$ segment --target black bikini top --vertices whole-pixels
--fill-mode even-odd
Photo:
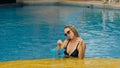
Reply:
[[[78,43],[75,50],[71,53],[70,57],[78,57],[78,56],[79,50],[78,52],[77,48],[79,44],[80,43]],[[67,47],[70,41],[71,40],[69,40],[65,48],[64,54],[66,55],[64,56],[69,56],[69,54],[67,52]]]

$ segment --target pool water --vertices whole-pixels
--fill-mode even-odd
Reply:
[[[120,40],[120,36],[119,38],[120,32],[120,14],[119,10],[99,9],[95,9],[82,7],[62,6],[23,6],[25,7],[11,8],[0,8],[0,62],[6,61],[17,60],[31,59],[46,58],[54,58],[50,52],[51,49],[55,48],[57,44],[56,43],[58,39],[64,40],[65,38],[64,34],[63,29],[65,25],[70,24],[74,25],[77,29],[81,37],[83,38],[87,45],[85,56],[85,58],[120,58],[120,53],[119,55],[120,50],[119,46]]]

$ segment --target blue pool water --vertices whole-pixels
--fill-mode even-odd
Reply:
[[[24,6],[26,7],[10,8],[0,8],[0,59],[1,63],[3,61],[20,60],[29,59],[48,58],[52,58],[52,56],[50,52],[50,49],[55,48],[57,44],[56,43],[58,39],[64,40],[65,38],[63,31],[64,26],[68,24],[70,24],[74,25],[77,29],[80,35],[84,40],[87,44],[87,47],[85,55],[86,58],[120,58],[120,53],[119,55],[120,49],[120,36],[119,38],[120,32],[120,14],[119,10],[96,9],[94,9],[81,7],[63,6]]]

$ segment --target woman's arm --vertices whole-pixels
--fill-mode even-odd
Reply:
[[[78,56],[80,59],[84,59],[85,52],[86,48],[86,43],[84,41],[80,41],[82,42],[80,43],[78,49],[79,53]]]
[[[66,47],[66,42],[67,44],[68,40],[66,40],[63,42],[60,40],[58,40],[57,43],[58,44],[57,49],[62,49]]]

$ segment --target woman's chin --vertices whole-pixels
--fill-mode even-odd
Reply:
[[[70,40],[71,40],[71,38],[67,38]]]

